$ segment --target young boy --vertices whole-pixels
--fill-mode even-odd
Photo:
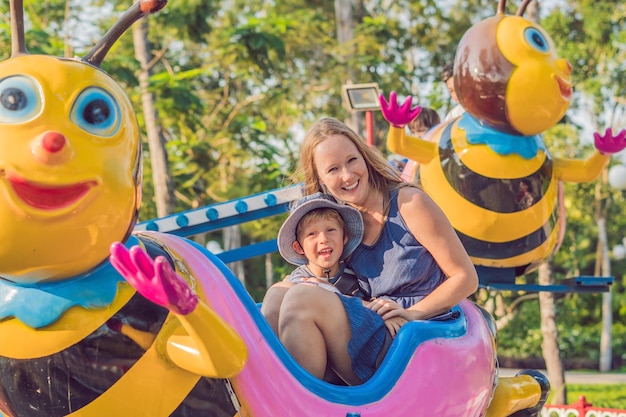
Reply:
[[[330,291],[363,298],[369,298],[361,288],[357,279],[350,270],[345,268],[343,261],[351,254],[361,241],[363,233],[363,221],[360,213],[350,206],[337,203],[332,196],[320,193],[315,193],[298,200],[278,233],[278,245],[280,253],[286,261],[299,266],[285,278],[289,282],[316,284]]]

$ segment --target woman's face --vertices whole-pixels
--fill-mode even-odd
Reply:
[[[352,141],[342,135],[333,135],[319,144],[314,151],[314,164],[321,183],[325,186],[330,193],[339,199],[362,207],[369,193],[369,181],[368,172],[365,160]]]

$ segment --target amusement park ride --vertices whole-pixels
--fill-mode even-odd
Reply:
[[[498,376],[495,329],[491,316],[467,300],[455,307],[456,317],[448,321],[416,321],[403,325],[376,375],[360,386],[338,386],[313,378],[290,357],[260,313],[259,308],[225,263],[276,250],[275,242],[267,242],[217,256],[185,237],[287,211],[289,203],[301,195],[301,187],[293,186],[136,225],[141,199],[141,143],[134,112],[124,90],[99,67],[112,45],[133,22],[164,7],[166,0],[142,0],[133,5],[83,59],[67,59],[26,53],[22,2],[11,0],[12,57],[0,63],[0,295],[0,410],[6,417],[119,416],[248,416],[253,417],[312,416],[450,416],[538,416],[550,387],[543,374],[530,370],[505,379]],[[568,173],[572,162],[553,161],[539,139],[531,139],[561,116],[567,105],[553,99],[545,109],[555,112],[549,122],[532,121],[528,114],[502,111],[513,116],[503,138],[516,138],[535,154],[508,157],[516,162],[528,158],[537,174],[516,166],[506,179],[531,176],[544,192],[541,209],[554,213],[557,181],[587,178]],[[502,0],[497,14],[484,24],[501,28],[490,34],[505,45],[511,37],[522,43],[515,54],[502,50],[512,80],[534,75],[513,70],[520,57],[530,58],[523,45],[544,39],[548,48],[543,53],[548,61],[554,57],[551,42],[542,29],[519,16],[506,16]],[[624,131],[614,138],[609,131],[595,142],[603,154],[595,155],[593,165],[603,166],[609,154],[624,148]],[[456,145],[466,140],[458,135],[471,120],[462,119],[436,129],[437,134]],[[397,147],[391,127],[390,145],[421,161],[425,144],[405,146],[407,140],[400,133]],[[385,115],[398,127],[406,120],[394,101]],[[561,96],[567,92],[568,75],[557,82]],[[520,100],[519,84],[512,83],[513,102]],[[443,156],[434,147],[429,154],[442,164]],[[482,154],[492,152],[490,140],[483,144]],[[459,69],[472,64],[457,57]],[[462,168],[479,172],[468,160]],[[505,124],[490,120],[495,128]],[[551,232],[550,243],[558,240]]]

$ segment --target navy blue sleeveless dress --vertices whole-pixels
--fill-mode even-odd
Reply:
[[[347,261],[347,265],[352,269],[360,281],[361,285],[372,297],[391,299],[406,308],[410,307],[430,293],[445,280],[445,276],[432,256],[415,238],[408,228],[399,211],[398,202],[398,190],[394,190],[390,196],[388,215],[378,240],[371,246],[361,243]],[[379,354],[384,345],[386,330],[383,320],[374,312],[364,307],[359,299],[341,296],[351,325],[352,336],[348,348],[355,374],[364,381],[370,378],[376,370]]]

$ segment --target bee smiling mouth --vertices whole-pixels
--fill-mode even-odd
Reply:
[[[52,210],[66,207],[82,198],[92,187],[96,186],[96,181],[89,181],[63,186],[50,186],[33,183],[21,178],[11,176],[8,179],[15,192],[19,198],[29,205],[35,208],[45,210]]]
[[[572,93],[572,87],[570,83],[569,83],[557,76],[555,79],[557,82],[561,95],[567,100],[571,99]]]

